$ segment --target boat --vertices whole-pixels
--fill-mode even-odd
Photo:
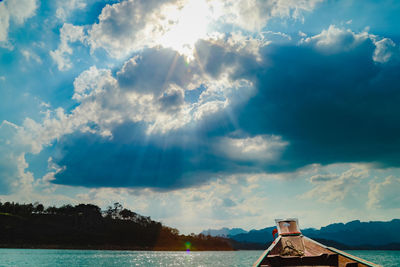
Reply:
[[[381,265],[375,264],[347,253],[338,249],[326,246],[305,236],[303,236],[299,228],[298,219],[294,218],[290,218],[288,219],[277,219],[275,220],[277,228],[273,232],[274,240],[270,246],[264,252],[254,264],[253,267],[265,267],[288,266],[319,266],[358,267],[376,267]],[[275,234],[278,234],[277,238],[275,240]]]

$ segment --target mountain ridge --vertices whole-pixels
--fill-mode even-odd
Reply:
[[[214,236],[219,236],[224,237],[233,236],[238,234],[247,233],[247,231],[241,228],[230,228],[224,227],[220,229],[212,229],[204,230],[199,234]]]
[[[335,223],[323,226],[319,229],[311,228],[306,228],[301,230],[303,235],[316,240],[324,240],[329,243],[336,244],[343,249],[400,249],[400,230],[400,219],[393,219],[389,221],[376,221],[362,222],[359,220],[355,220],[345,223]],[[240,242],[247,242],[267,244],[273,241],[272,230],[277,227],[271,226],[262,229],[256,230],[255,229],[234,235],[228,235],[227,237]],[[216,229],[213,233],[217,233]]]

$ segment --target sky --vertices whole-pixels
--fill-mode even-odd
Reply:
[[[27,0],[2,0],[0,4],[0,201],[40,202],[46,205],[92,203],[104,208],[117,202],[134,211],[187,233],[196,233],[209,228],[234,227],[258,229],[273,225],[275,218],[299,217],[301,227],[318,227],[337,222],[399,219],[400,209],[400,18],[399,1],[313,0],[91,0],[49,1]]]

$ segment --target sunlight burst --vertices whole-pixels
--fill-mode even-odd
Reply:
[[[211,12],[207,3],[203,0],[190,0],[182,9],[169,13],[169,19],[176,22],[176,25],[169,31],[165,33],[159,42],[162,46],[171,48],[186,56],[188,60],[192,59],[194,46],[197,40],[206,36],[208,23],[211,17]]]

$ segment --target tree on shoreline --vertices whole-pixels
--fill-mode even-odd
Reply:
[[[166,226],[159,222],[153,220],[149,217],[138,214],[124,207],[118,202],[102,211],[100,207],[92,204],[80,204],[73,206],[69,204],[58,207],[54,206],[44,207],[42,203],[26,204],[21,204],[13,202],[0,203],[0,245],[7,244],[15,247],[28,246],[32,247],[43,246],[66,248],[137,249],[174,250],[184,250],[187,242],[191,243],[191,250],[233,250],[228,239],[201,235],[181,235],[177,229]]]

